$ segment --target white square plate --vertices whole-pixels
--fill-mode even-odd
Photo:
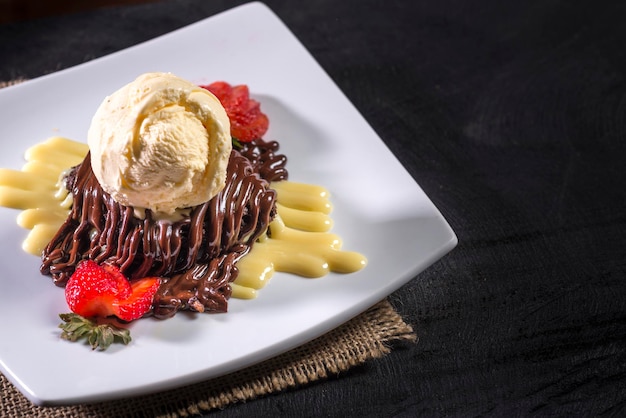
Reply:
[[[406,283],[456,245],[457,237],[436,208],[349,101],[282,22],[262,3],[250,3],[204,20],[161,37],[93,61],[21,84],[0,90],[0,167],[20,169],[26,148],[56,134],[85,142],[90,119],[102,99],[140,74],[155,71],[171,72],[199,84],[222,80],[235,84],[247,84],[271,120],[266,138],[280,141],[282,153],[287,154],[291,180],[322,185],[332,192],[334,231],[344,239],[344,249],[358,251],[368,257],[369,265],[359,273],[310,279],[277,273],[255,301],[231,300],[228,314],[179,315],[168,320],[145,319],[132,324],[133,340],[129,346],[115,345],[105,352],[91,351],[86,345],[60,340],[58,313],[67,312],[62,289],[54,286],[50,278],[38,274],[39,260],[23,252],[20,245],[27,233],[16,225],[17,210],[0,209],[0,222],[2,226],[0,288],[0,371],[33,402],[44,406],[108,400],[164,390],[229,373],[274,356],[313,339],[357,315]]]

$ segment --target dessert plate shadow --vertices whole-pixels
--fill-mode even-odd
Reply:
[[[170,72],[199,84],[222,80],[235,84],[247,84],[271,120],[266,139],[279,141],[288,161],[290,180],[324,186],[332,193],[334,230],[343,240],[343,249],[361,252],[368,258],[368,267],[352,275],[331,274],[318,280],[277,273],[254,301],[231,300],[228,314],[179,315],[166,321],[151,319],[137,321],[131,325],[133,340],[129,346],[114,346],[105,352],[91,351],[87,345],[60,340],[59,313],[68,312],[62,289],[54,286],[50,278],[39,275],[39,260],[20,250],[26,231],[16,225],[17,210],[0,209],[0,223],[2,227],[0,289],[3,301],[0,305],[0,371],[36,405],[59,405],[110,400],[166,390],[233,372],[279,354],[315,338],[354,317],[399,288],[453,248],[458,239],[435,206],[336,85],[276,15],[262,3],[249,3],[125,50],[65,70],[0,90],[0,108],[4,109],[0,126],[0,167],[20,169],[25,149],[55,134],[84,142],[91,118],[103,98],[146,71]]]

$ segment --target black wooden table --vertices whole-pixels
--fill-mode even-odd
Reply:
[[[314,0],[303,2],[268,0],[268,4],[298,37],[342,89],[444,214],[459,237],[459,245],[454,251],[391,296],[392,303],[418,333],[419,343],[398,346],[391,354],[335,378],[228,408],[211,415],[217,416],[626,416],[626,32],[626,7],[620,2],[531,1],[527,2],[406,0],[397,2]],[[0,26],[0,79],[31,78],[66,68],[144,41],[235,6],[239,1],[170,0],[148,5],[114,8]]]

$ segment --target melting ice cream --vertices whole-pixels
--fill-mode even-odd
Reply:
[[[105,99],[94,115],[88,134],[92,169],[103,189],[122,205],[150,209],[154,213],[172,214],[177,209],[195,206],[208,201],[224,187],[227,167],[231,149],[230,123],[225,110],[216,97],[209,91],[169,73],[148,73],[140,76]]]

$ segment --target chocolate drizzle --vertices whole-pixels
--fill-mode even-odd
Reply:
[[[270,182],[285,180],[289,177],[286,167],[287,159],[285,155],[277,154],[280,145],[276,141],[266,142],[258,142],[258,140],[251,143],[243,143],[240,151],[257,169],[261,177]]]
[[[67,188],[73,196],[73,204],[69,216],[42,253],[41,274],[51,275],[56,285],[63,287],[81,260],[92,259],[98,263],[110,263],[118,265],[123,273],[131,279],[152,276],[163,277],[162,284],[154,300],[154,315],[161,318],[170,317],[183,308],[203,312],[223,312],[227,310],[227,301],[231,294],[231,283],[237,276],[236,262],[247,253],[254,242],[264,232],[275,213],[276,192],[269,188],[269,182],[287,179],[286,156],[276,154],[278,143],[258,140],[232,151],[228,165],[226,185],[222,191],[208,202],[191,208],[190,213],[178,221],[156,220],[150,210],[145,210],[145,218],[135,217],[133,208],[120,205],[103,190],[92,172],[89,154],[81,164],[73,168],[66,178]]]

